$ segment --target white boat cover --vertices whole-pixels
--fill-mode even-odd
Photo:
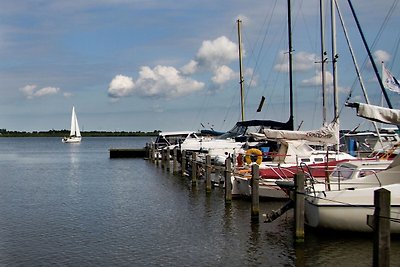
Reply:
[[[282,130],[264,129],[262,133],[250,133],[256,140],[269,139],[273,139],[296,140],[303,140],[311,142],[330,144],[335,144],[339,143],[339,125],[337,121],[334,121],[318,130],[310,131],[296,131]]]
[[[361,103],[358,103],[357,111],[357,115],[364,118],[374,121],[391,124],[398,125],[400,125],[400,110],[392,109],[373,105]]]

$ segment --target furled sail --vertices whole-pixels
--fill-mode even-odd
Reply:
[[[282,130],[264,129],[262,133],[253,133],[251,134],[254,138],[259,140],[262,139],[274,139],[297,140],[304,140],[312,142],[322,143],[329,144],[337,144],[339,141],[339,125],[337,121],[335,121],[317,130],[311,131],[296,131]]]
[[[360,103],[348,103],[347,106],[354,107],[357,109],[357,116],[358,116],[374,121],[379,122],[396,125],[400,125],[400,110],[387,108],[368,104]]]

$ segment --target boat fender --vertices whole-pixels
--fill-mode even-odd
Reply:
[[[259,165],[261,164],[263,157],[262,158],[262,153],[259,149],[253,148],[252,148],[246,151],[246,153],[245,160],[247,164],[251,164],[253,162],[257,163]]]

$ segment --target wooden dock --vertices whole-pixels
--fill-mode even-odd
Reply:
[[[118,148],[111,148],[113,149],[109,149],[110,154],[110,158],[147,158],[148,155],[147,150],[146,148],[122,148],[124,149]]]

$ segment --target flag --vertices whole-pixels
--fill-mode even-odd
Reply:
[[[400,94],[400,84],[398,80],[393,76],[389,70],[385,68],[384,64],[382,62],[382,81],[385,88],[392,91],[396,92]]]

